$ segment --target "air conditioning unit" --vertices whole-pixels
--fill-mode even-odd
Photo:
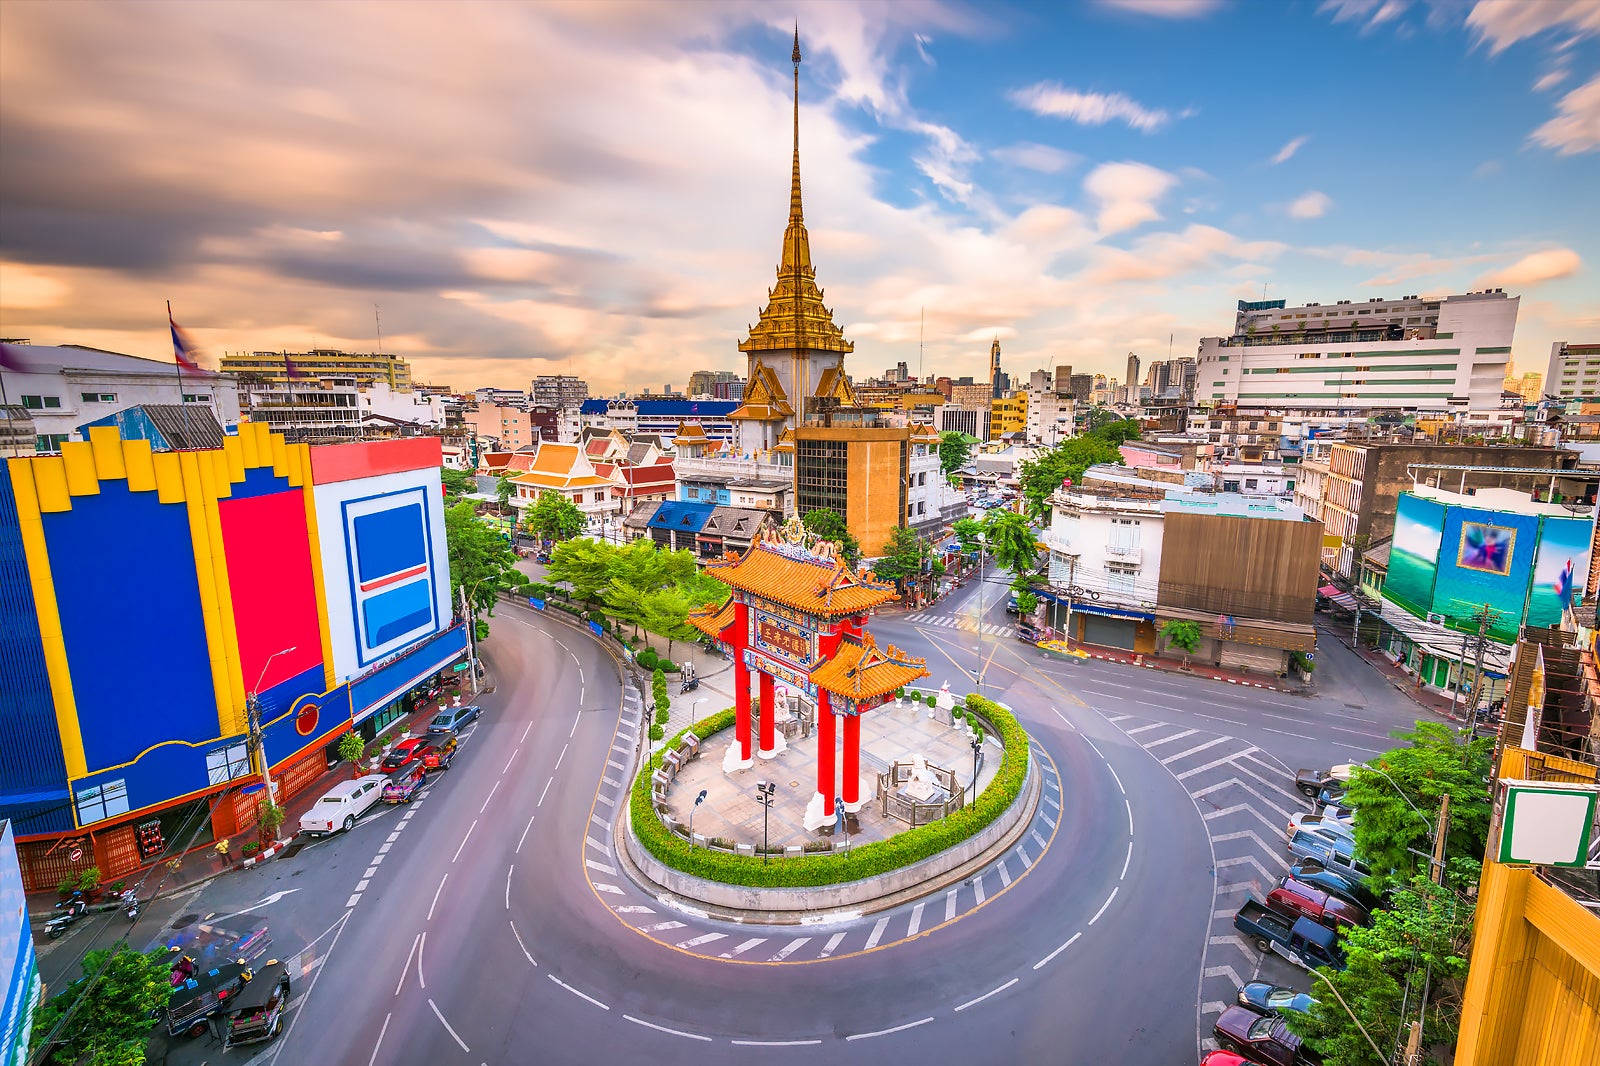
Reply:
[[[1436,613],[1429,613],[1427,616],[1427,620],[1430,624],[1443,625],[1445,621],[1444,616]]]

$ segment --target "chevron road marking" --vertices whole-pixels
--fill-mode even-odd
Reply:
[[[681,948],[690,948],[695,947],[721,939],[725,938],[728,934],[720,933],[707,933],[679,943],[677,946]]]
[[[866,950],[870,950],[877,945],[889,921],[888,916],[878,920],[868,938],[865,947]]]
[[[1280,814],[1287,821],[1293,817],[1291,813],[1274,803],[1251,786],[1235,777],[1221,782],[1215,783],[1204,788],[1190,793],[1193,798],[1200,799],[1213,792],[1232,786],[1236,786],[1253,795],[1264,804]]]
[[[1225,764],[1231,764],[1233,760],[1258,749],[1252,746],[1241,752],[1222,758],[1213,761],[1198,767],[1195,767],[1175,775],[1177,780],[1182,781]]]
[[[1189,729],[1173,735],[1141,745],[1146,750],[1191,736],[1197,733],[1199,730]]]
[[[783,948],[768,960],[774,962],[780,962],[787,958],[789,955],[812,939],[811,937],[800,937],[792,940]]]
[[[819,958],[829,958],[847,934],[842,931],[831,936],[819,954]]]
[[[1222,868],[1243,865],[1253,866],[1261,875],[1264,880],[1271,881],[1276,880],[1276,875],[1270,872],[1253,855],[1234,858],[1222,859],[1217,860],[1215,865],[1220,875]]]
[[[767,941],[767,938],[752,938],[736,946],[729,951],[722,953],[721,958],[734,958]]]
[[[1197,753],[1211,747],[1234,738],[1224,736],[1215,738],[1211,740],[1160,760],[1164,766]]]

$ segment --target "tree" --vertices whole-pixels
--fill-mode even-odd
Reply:
[[[164,962],[165,948],[147,954],[130,949],[124,940],[110,948],[86,952],[81,961],[84,977],[72,983],[39,1007],[33,1019],[32,1041],[36,1050],[42,1051],[49,1039],[49,1061],[62,1066],[139,1066],[144,1063],[153,1015],[166,1005],[171,994],[169,966]]]
[[[965,517],[956,520],[952,527],[952,532],[960,544],[962,551],[969,554],[977,551],[980,546],[984,530],[983,524],[977,520]]]
[[[525,509],[523,519],[524,528],[540,538],[555,541],[566,541],[582,532],[586,523],[584,513],[564,495],[553,491],[543,491],[537,498],[534,505]]]
[[[996,510],[988,513],[983,523],[986,541],[998,565],[1012,572],[1014,576],[1020,578],[1035,567],[1038,555],[1037,539],[1029,520],[1023,515],[1010,511]]]
[[[670,711],[670,703],[664,670],[658,666],[653,670],[652,679],[652,690],[657,724],[666,725]]]
[[[353,730],[343,733],[336,747],[336,754],[342,760],[354,764],[361,758],[365,748],[365,744],[361,736]]]
[[[978,443],[977,439],[957,430],[942,432],[938,448],[941,473],[947,479],[956,471],[965,466],[969,459],[974,445]]]
[[[1195,621],[1174,619],[1166,621],[1161,628],[1160,633],[1171,645],[1182,649],[1185,653],[1192,654],[1199,646],[1202,636],[1199,625]]]
[[[1019,613],[1023,616],[1031,615],[1038,607],[1039,601],[1037,595],[1030,591],[1023,591],[1018,593],[1016,599]]]
[[[1446,843],[1446,855],[1474,857],[1484,854],[1491,814],[1484,783],[1491,770],[1493,738],[1476,738],[1460,744],[1453,730],[1445,723],[1417,721],[1413,732],[1398,737],[1409,744],[1392,750],[1355,769],[1348,786],[1347,800],[1361,811],[1355,831],[1356,849],[1372,868],[1378,884],[1404,882],[1424,863],[1412,850],[1431,853],[1431,831],[1437,828],[1441,796],[1451,795],[1450,820]]]
[[[619,549],[604,542],[585,538],[566,541],[557,545],[552,552],[547,572],[552,581],[569,583],[574,597],[592,604],[599,591],[609,585],[611,560]]]
[[[669,586],[651,591],[643,597],[641,615],[646,630],[668,638],[667,656],[671,659],[675,640],[693,640],[699,632],[686,624],[686,618],[691,606],[687,597],[679,586]]]
[[[873,565],[874,574],[881,580],[893,581],[901,594],[905,593],[905,583],[918,580],[923,572],[923,563],[930,553],[926,543],[919,535],[902,525],[892,530],[885,545],[883,555]]]
[[[1093,427],[1083,435],[1060,442],[1056,447],[1033,460],[1025,460],[1020,466],[1019,478],[1029,514],[1038,520],[1049,512],[1049,497],[1062,486],[1063,480],[1080,481],[1088,467],[1098,464],[1124,464],[1118,445],[1140,436],[1140,423],[1131,419],[1116,419]],[[1090,421],[1094,422],[1093,412]]]
[[[476,491],[476,479],[471,473],[447,467],[441,467],[441,478],[446,498],[457,498]]]
[[[857,565],[860,555],[860,544],[850,532],[843,516],[834,511],[825,509],[816,509],[803,516],[802,521],[805,528],[823,539],[837,543],[847,563],[853,567]]]
[[[496,491],[497,500],[500,513],[504,514],[510,503],[517,493],[517,488],[509,477],[502,474],[498,479]]]
[[[521,576],[515,566],[515,554],[505,539],[478,519],[474,502],[465,500],[446,510],[445,520],[452,595],[466,587],[469,600],[476,609],[492,611],[499,589],[514,579],[519,583]]]

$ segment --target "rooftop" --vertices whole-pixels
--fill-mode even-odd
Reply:
[[[786,542],[767,532],[743,554],[705,564],[704,571],[738,590],[769,599],[789,607],[824,617],[837,617],[862,614],[895,598],[893,584],[877,581],[869,571],[851,571],[842,558],[835,557],[826,542],[819,542],[814,549]]]

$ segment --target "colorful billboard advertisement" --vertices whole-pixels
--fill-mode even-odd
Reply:
[[[1478,628],[1470,619],[1486,605],[1491,612],[1488,635],[1503,642],[1516,640],[1529,587],[1539,530],[1540,516],[1450,506],[1443,528],[1431,609],[1455,628]]]
[[[0,975],[4,976],[4,998],[0,1002],[0,1066],[21,1066],[28,1061],[28,1043],[34,1007],[41,991],[31,930],[28,921],[24,888],[10,822],[0,821]]]
[[[1415,614],[1423,616],[1432,611],[1434,587],[1447,508],[1439,503],[1403,492],[1399,497],[1388,571],[1383,586],[1384,596]]]
[[[1564,605],[1583,603],[1593,592],[1585,587],[1589,571],[1593,524],[1589,518],[1544,517],[1533,569],[1533,584],[1528,597],[1527,625],[1544,627],[1558,625]]]

